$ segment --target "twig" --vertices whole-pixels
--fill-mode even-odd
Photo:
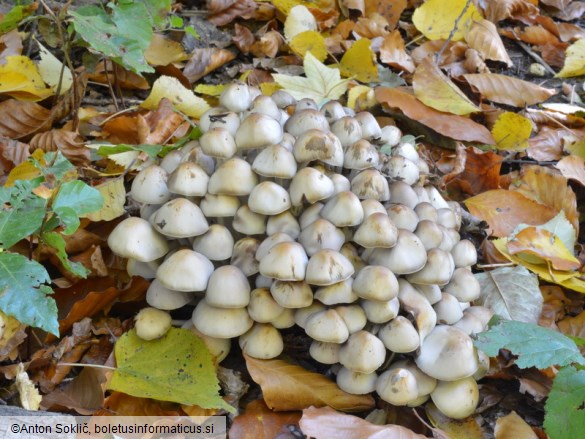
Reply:
[[[476,268],[479,269],[488,269],[502,267],[507,267],[515,265],[514,263],[510,262],[509,263],[505,263],[485,264],[476,264]]]
[[[86,367],[103,369],[115,371],[117,370],[117,368],[103,365],[93,364],[72,363],[63,362],[61,363],[57,363],[56,367],[57,366],[70,366],[75,367],[79,366],[80,367]]]
[[[546,70],[554,76],[556,73],[546,62],[543,58],[530,49],[530,47],[521,41],[517,40],[516,39],[516,43],[532,58],[537,62],[543,66]]]
[[[453,38],[458,28],[459,22],[462,18],[471,4],[471,0],[467,0],[466,4],[460,14],[456,19],[454,23],[454,26],[449,35],[447,39],[437,54],[435,58],[435,64],[438,66],[440,62],[442,55]]]

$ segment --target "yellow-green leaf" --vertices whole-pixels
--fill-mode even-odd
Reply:
[[[289,44],[290,47],[293,52],[302,57],[308,52],[312,53],[321,63],[326,59],[328,55],[324,37],[319,32],[315,31],[304,31],[294,36]]]
[[[376,59],[375,55],[371,48],[371,41],[366,38],[362,38],[354,43],[345,53],[342,58],[339,67],[342,75],[346,77],[352,77],[361,82],[368,83],[378,81],[378,73]]]
[[[134,396],[191,405],[197,405],[203,408],[222,408],[232,412],[234,408],[225,402],[218,394],[219,388],[213,358],[202,340],[189,330],[175,328],[171,328],[162,338],[150,341],[145,341],[137,336],[135,330],[131,330],[118,339],[115,346],[115,353],[117,368],[113,375],[108,388]]]
[[[104,200],[103,206],[100,210],[87,214],[86,217],[92,221],[109,221],[123,215],[125,212],[124,206],[126,198],[126,191],[124,186],[123,177],[109,179],[103,183],[95,187],[101,194]]]
[[[147,99],[142,103],[142,107],[148,109],[153,110],[158,108],[160,100],[166,98],[170,100],[176,109],[191,117],[197,118],[210,108],[206,101],[196,96],[193,92],[182,85],[177,78],[167,76],[160,76],[154,83],[152,87],[151,92]]]
[[[521,115],[510,112],[505,112],[498,117],[492,129],[492,135],[496,141],[498,149],[502,150],[517,151],[526,149],[528,146],[528,140],[532,131],[532,125],[531,121]]]
[[[425,37],[431,40],[448,39],[455,26],[455,22],[461,14],[461,17],[457,25],[457,29],[454,33],[452,39],[454,41],[462,40],[473,23],[474,20],[479,20],[483,18],[472,2],[465,0],[450,0],[448,3],[443,0],[428,0],[415,10],[412,19],[415,26]],[[465,13],[462,13],[466,7]]]
[[[25,56],[6,56],[6,63],[0,66],[0,94],[5,94],[20,100],[33,101],[39,101],[53,95],[53,90],[46,87],[34,62],[29,58]]]
[[[564,78],[578,76],[585,74],[585,38],[577,40],[577,41],[567,48],[563,69],[555,76]]]

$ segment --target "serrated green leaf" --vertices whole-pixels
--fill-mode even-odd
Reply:
[[[6,314],[14,317],[21,322],[34,327],[38,327],[59,337],[59,327],[57,317],[57,307],[53,298],[49,296],[54,291],[47,285],[51,281],[48,273],[42,265],[19,254],[3,252],[0,255],[0,309]]]
[[[167,23],[168,15],[171,11],[171,0],[139,0],[135,1],[143,3],[147,11],[150,21],[155,27],[160,28],[164,27]]]
[[[272,74],[275,81],[294,97],[297,99],[310,98],[319,103],[325,100],[338,99],[347,91],[349,80],[341,80],[340,69],[327,67],[308,51],[305,56],[303,65],[306,77],[293,76],[281,74]]]
[[[63,227],[62,233],[66,235],[70,235],[76,231],[80,224],[79,216],[76,211],[72,208],[65,206],[53,209],[55,214],[57,215],[57,218],[53,218],[45,223],[44,230],[51,231],[55,229],[56,227],[61,226]]]
[[[51,152],[44,154],[41,161],[40,161],[33,157],[29,158],[33,163],[36,168],[40,170],[43,176],[48,179],[54,179],[61,180],[77,176],[76,167],[59,151],[55,152]]]
[[[574,342],[563,334],[534,324],[501,319],[487,330],[477,335],[474,343],[477,348],[490,356],[497,356],[499,349],[507,349],[517,356],[516,365],[521,368],[535,367],[542,369],[555,365],[564,366],[574,363],[585,364],[585,359]]]
[[[14,186],[0,188],[0,200],[3,205],[0,215],[0,244],[3,248],[8,249],[22,239],[26,238],[39,229],[42,224],[45,215],[47,203],[45,199],[38,197],[31,192],[33,188],[38,185],[38,181],[34,181],[17,180]]]
[[[65,248],[66,243],[63,237],[59,233],[53,232],[49,232],[42,235],[42,239],[44,243],[52,248],[56,251],[56,255],[66,269],[75,275],[82,278],[86,278],[90,271],[84,267],[81,263],[74,262],[69,260]]]
[[[561,369],[555,378],[545,406],[545,415],[544,426],[547,434],[554,439],[572,439],[581,437],[585,429],[585,370],[579,370],[574,367],[570,366]]]
[[[145,144],[139,145],[119,144],[117,145],[102,145],[97,149],[97,153],[103,157],[107,157],[111,155],[131,151],[145,152],[149,157],[153,159],[157,158],[158,154],[165,148],[161,145]]]
[[[234,409],[218,395],[219,387],[212,357],[202,340],[190,331],[183,329],[171,328],[162,338],[150,341],[141,340],[133,329],[119,338],[115,345],[116,369],[109,384],[109,389],[115,390],[135,396],[190,405],[198,405],[204,408],[222,408],[233,413]],[[153,367],[153,359],[156,359],[156,367]]]
[[[101,208],[103,204],[103,198],[97,189],[89,186],[83,182],[78,180],[74,180],[62,184],[52,203],[52,208],[56,211],[62,208],[67,207],[74,210],[79,217],[97,210]]]

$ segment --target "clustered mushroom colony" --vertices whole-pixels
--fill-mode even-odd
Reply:
[[[150,306],[136,317],[137,334],[149,340],[161,336],[172,323],[167,312],[196,302],[190,325],[220,360],[228,353],[231,339],[237,337],[244,353],[263,360],[279,356],[284,344],[279,329],[298,325],[313,339],[309,354],[317,361],[335,367],[339,387],[355,395],[376,392],[390,404],[416,406],[431,398],[443,414],[460,419],[473,413],[479,400],[476,381],[486,369],[486,356],[475,350],[470,335],[483,330],[491,316],[490,310],[470,303],[479,297],[480,286],[469,268],[476,263],[476,249],[470,241],[459,239],[460,213],[457,205],[446,202],[435,187],[425,184],[428,167],[420,158],[413,143],[401,139],[401,131],[393,125],[381,128],[370,112],[356,113],[333,100],[319,108],[311,99],[296,100],[283,90],[266,97],[253,87],[231,83],[220,96],[220,107],[211,109],[200,118],[202,137],[140,171],[132,182],[131,198],[141,204],[141,216],[122,220],[107,240],[113,252],[128,259],[128,273],[153,279],[145,297]],[[379,152],[383,146],[392,150],[390,156]]]

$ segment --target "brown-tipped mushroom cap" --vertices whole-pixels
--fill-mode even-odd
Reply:
[[[420,337],[416,329],[408,319],[402,316],[398,316],[383,326],[377,334],[384,344],[386,348],[393,352],[400,353],[407,353],[415,351],[418,347],[420,343]]]
[[[306,131],[298,136],[293,147],[293,153],[295,158],[298,163],[306,163],[314,161],[319,161],[332,166],[341,167],[343,164],[343,149],[341,144],[334,134],[316,129]]]
[[[293,155],[293,154],[284,147],[280,145],[272,145],[265,148],[263,148],[253,161],[252,168],[257,174],[267,177],[271,177],[287,179],[293,178],[297,171],[297,164]]]
[[[359,123],[354,117],[348,116],[344,116],[334,122],[331,126],[331,130],[339,139],[342,145],[345,149],[362,138],[362,131],[361,127]]]
[[[266,216],[262,214],[254,212],[250,209],[248,205],[242,205],[236,212],[232,224],[233,229],[245,235],[256,235],[263,234],[266,229]]]
[[[403,406],[409,404],[418,398],[418,390],[416,378],[409,370],[402,368],[394,368],[386,371],[379,376],[376,383],[376,391],[383,400],[397,406]]]
[[[225,158],[230,158],[236,153],[237,149],[235,140],[232,134],[228,129],[221,127],[213,127],[203,134],[199,140],[204,153],[212,157]]]
[[[353,241],[365,248],[390,248],[396,245],[398,240],[398,229],[386,213],[376,212],[366,217],[353,236]]]
[[[327,202],[320,212],[321,217],[325,218],[338,227],[355,226],[361,224],[364,218],[364,213],[359,199],[352,191],[344,191],[337,194],[327,201]]]
[[[218,224],[214,224],[209,227],[208,231],[204,234],[196,237],[193,242],[193,250],[194,250],[202,254],[212,261],[222,261],[230,258],[233,252],[234,240],[228,228]]]
[[[291,207],[291,203],[289,194],[282,186],[270,181],[264,181],[255,186],[249,195],[248,200],[248,206],[251,211],[264,215],[275,215],[283,212],[287,210]]]
[[[242,159],[235,157],[226,161],[211,175],[208,186],[208,191],[210,194],[221,195],[244,196],[249,194],[257,184],[258,180],[256,174],[253,172],[250,164]]]
[[[244,274],[238,267],[231,265],[225,265],[217,268],[211,275],[209,279],[206,291],[205,299],[209,305],[221,308],[241,308],[247,306],[250,300],[250,285],[247,278]]]
[[[170,249],[168,243],[164,237],[155,230],[149,222],[144,219],[136,217],[131,217],[125,219],[116,226],[110,234],[108,238],[108,245],[112,252],[121,257],[130,258],[143,262],[149,262],[160,258],[166,254]]]
[[[214,307],[208,304],[205,300],[201,300],[198,304],[193,312],[192,320],[195,327],[204,334],[212,337],[221,338],[232,338],[240,336],[249,330],[253,324],[253,320],[249,316],[245,308],[230,308],[232,309]]]
[[[422,220],[417,224],[417,228],[414,232],[421,241],[427,251],[433,248],[437,248],[441,243],[443,239],[443,233],[440,226],[434,222],[429,220]]]
[[[259,265],[255,258],[255,255],[260,244],[258,240],[252,237],[246,237],[237,241],[234,245],[232,256],[230,260],[231,264],[236,266],[241,269],[246,276],[251,276],[259,272]]]
[[[390,218],[397,228],[413,232],[416,230],[419,219],[414,210],[413,209],[402,204],[392,204],[387,207],[387,213]]]
[[[456,268],[450,281],[444,288],[444,291],[452,295],[460,302],[470,302],[479,298],[481,292],[481,288],[479,282],[473,273],[469,270],[465,268]]]
[[[319,218],[304,229],[302,231],[299,236],[299,241],[303,246],[308,256],[311,256],[323,249],[340,250],[345,241],[345,236],[342,230],[338,228],[326,219]]]
[[[328,308],[321,303],[317,301],[313,301],[311,305],[303,308],[299,308],[294,310],[294,322],[301,328],[305,329],[307,319],[313,314],[319,312],[324,311]]]
[[[418,237],[412,233],[399,228],[397,242],[395,246],[389,249],[383,248],[375,248],[369,258],[369,263],[373,265],[381,265],[386,267],[396,274],[405,274],[415,272],[421,269],[425,265],[427,258],[427,254],[422,243]]]
[[[199,204],[202,211],[207,218],[214,217],[233,217],[240,206],[240,200],[235,196],[206,194]]]
[[[371,113],[366,111],[363,111],[356,114],[355,118],[358,122],[362,130],[362,137],[365,139],[376,140],[380,138],[382,134],[381,129],[376,119]]]
[[[381,202],[388,201],[390,198],[389,188],[387,179],[376,169],[366,169],[357,174],[351,181],[351,191],[357,195],[359,199],[374,199]]]
[[[392,181],[401,181],[411,186],[415,184],[419,180],[420,174],[418,166],[410,160],[400,155],[395,155],[384,163],[381,170],[382,174],[388,177]]]
[[[352,291],[353,279],[351,277],[341,282],[318,288],[315,292],[314,298],[327,305],[334,305],[342,303],[352,303],[358,300],[358,296]]]
[[[232,82],[225,87],[219,98],[220,105],[234,112],[240,112],[249,108],[253,100],[258,94],[249,86],[240,82]]]
[[[182,291],[202,291],[206,289],[209,278],[214,270],[213,264],[203,255],[192,250],[186,249],[180,249],[163,262],[157,271],[157,278],[163,286],[173,290]]]
[[[383,301],[390,300],[397,297],[399,286],[396,277],[391,270],[383,266],[370,265],[361,269],[357,274],[353,283],[353,290],[355,294],[364,299]]]
[[[155,165],[150,165],[137,174],[132,183],[130,194],[135,201],[148,204],[161,204],[166,202],[172,197],[167,185],[168,174],[162,167]]]
[[[244,353],[254,358],[261,359],[269,359],[277,357],[282,352],[284,345],[282,337],[280,333],[275,327],[270,324],[264,323],[255,323],[250,330],[239,337],[239,345]]]
[[[283,309],[273,298],[268,288],[256,288],[250,292],[250,301],[247,308],[250,317],[255,321],[261,323],[267,323],[277,318],[282,313]]]
[[[185,198],[176,198],[167,202],[156,211],[151,218],[151,222],[156,230],[166,236],[174,238],[183,238],[197,236],[206,232],[209,227],[207,221],[200,208],[189,200]]]
[[[313,295],[310,287],[305,281],[287,281],[275,280],[270,287],[270,292],[277,303],[284,308],[304,308],[310,306],[313,301]]]
[[[437,248],[433,248],[427,254],[427,260],[425,266],[420,270],[407,276],[407,279],[411,282],[419,284],[429,284],[446,285],[450,280],[454,271],[454,266],[453,259],[450,253],[444,251]]]
[[[292,237],[293,239],[297,239],[300,234],[301,228],[297,219],[290,210],[288,210],[279,214],[270,216],[266,224],[266,234],[269,236],[281,232],[285,233]]]
[[[308,130],[313,129],[318,129],[325,132],[329,131],[329,124],[323,113],[315,109],[306,109],[304,110],[297,110],[286,122],[284,127],[286,132],[288,132],[296,138]]]
[[[198,164],[191,162],[184,162],[177,166],[177,167],[168,178],[168,189],[173,193],[186,196],[206,196],[209,177],[205,171]]]
[[[453,325],[460,320],[463,316],[463,312],[461,306],[459,302],[455,297],[450,294],[446,293],[442,293],[442,299],[438,302],[433,305],[433,307],[437,315],[437,322],[441,324]]]
[[[400,304],[399,299],[395,298],[388,301],[383,301],[361,300],[360,303],[369,321],[373,323],[378,323],[380,324],[388,322],[397,316],[400,308]]]
[[[472,242],[466,239],[465,240],[461,240],[456,243],[451,250],[451,253],[453,257],[456,268],[469,266],[477,264],[477,252]]]
[[[340,363],[348,369],[362,373],[371,373],[378,369],[383,364],[386,357],[386,348],[380,339],[368,331],[361,330],[350,335],[346,343],[341,348],[339,353]]]
[[[306,267],[306,271],[305,280],[310,284],[320,286],[325,286],[340,282],[352,276],[355,270],[353,266],[349,260],[339,252],[333,250],[325,249],[317,252],[310,258]]]
[[[352,305],[345,305],[337,306],[334,308],[337,312],[342,318],[348,328],[350,334],[363,330],[367,323],[367,318],[365,313],[361,306],[357,304]]]
[[[314,313],[308,317],[305,323],[305,330],[307,334],[314,339],[320,341],[334,343],[342,343],[346,341],[350,335],[347,327],[343,320],[335,310],[330,309],[323,311]]]
[[[283,135],[283,131],[279,121],[271,117],[261,113],[251,113],[242,121],[235,135],[235,141],[238,151],[248,149],[260,148],[279,143],[282,139]]]
[[[263,240],[259,246],[255,256],[256,260],[260,261],[269,251],[274,245],[284,242],[294,242],[294,239],[289,235],[282,232],[278,232],[269,236]]]
[[[320,342],[322,341],[313,340],[310,346],[309,353],[311,357],[320,363],[325,364],[334,364],[339,362],[339,350],[341,346],[340,344],[336,343]]]
[[[398,204],[402,204],[412,209],[417,205],[419,201],[418,197],[416,193],[412,187],[406,183],[402,181],[394,181],[389,184],[390,196],[390,200],[394,203]]]
[[[377,167],[379,162],[379,154],[376,148],[371,143],[364,139],[361,139],[348,147],[345,152],[343,165],[345,169],[359,170],[363,170]]]
[[[294,242],[283,242],[275,245],[271,248],[265,256],[261,259],[259,267],[260,273],[264,276],[286,281],[301,281],[305,279],[305,275],[308,263],[308,258],[301,244]]]
[[[325,174],[312,167],[307,167],[298,171],[291,181],[289,190],[292,206],[301,206],[306,202],[311,204],[329,197],[334,193],[334,183]]]

